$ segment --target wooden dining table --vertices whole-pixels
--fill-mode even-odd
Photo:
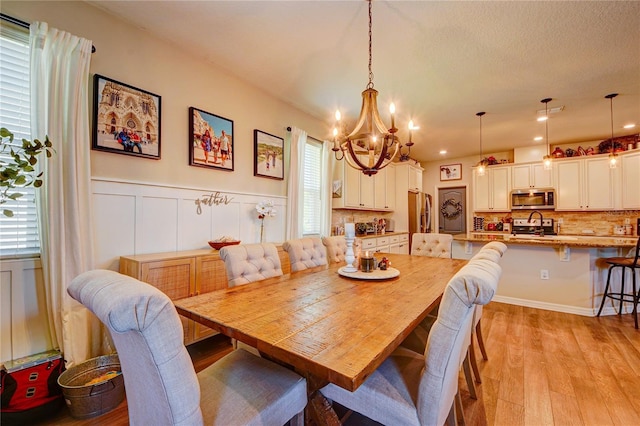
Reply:
[[[258,349],[263,356],[292,368],[306,378],[310,398],[307,412],[317,424],[337,424],[338,420],[330,406],[317,390],[330,382],[351,391],[356,390],[384,361],[439,302],[450,278],[465,264],[466,260],[437,258],[407,255],[377,253],[378,260],[385,256],[390,262],[390,267],[399,270],[398,277],[387,279],[356,279],[343,276],[337,272],[345,264],[332,264],[240,286],[173,301],[178,313],[228,336]]]

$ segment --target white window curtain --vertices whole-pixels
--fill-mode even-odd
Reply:
[[[290,144],[290,168],[288,184],[287,220],[286,231],[287,239],[295,239],[302,238],[303,234],[303,220],[302,215],[304,210],[303,201],[303,181],[304,175],[303,170],[305,149],[307,137],[307,133],[299,128],[293,127],[291,131]]]
[[[304,168],[305,148],[307,141],[307,133],[300,129],[293,127],[291,131],[290,144],[290,170],[288,186],[287,221],[287,239],[303,238],[304,184]],[[321,208],[319,213],[320,217],[320,234],[326,236],[330,235],[331,221],[331,183],[332,159],[330,155],[332,143],[326,141],[322,143],[321,166]]]
[[[34,137],[43,138],[48,135],[56,152],[49,160],[40,162],[45,183],[37,193],[37,200],[41,241],[41,256],[48,314],[52,339],[64,354],[68,367],[100,354],[104,335],[100,322],[88,311],[67,294],[67,287],[74,276],[93,268],[91,196],[89,108],[89,72],[92,45],[91,41],[48,27],[47,23],[35,22],[30,27],[31,100],[31,132]]]
[[[321,215],[321,236],[330,236],[331,234],[332,193],[332,175],[334,158],[331,154],[332,142],[328,141],[324,141],[323,145],[322,160],[321,189],[322,188],[321,198],[322,202]]]

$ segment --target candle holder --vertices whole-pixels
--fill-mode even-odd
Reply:
[[[354,266],[355,258],[353,247],[353,242],[354,244],[355,237],[350,235],[345,235],[345,239],[347,247],[345,255],[345,261],[348,264],[341,269],[345,272],[357,272],[358,268]]]

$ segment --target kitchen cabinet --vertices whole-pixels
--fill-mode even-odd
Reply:
[[[402,191],[405,192],[409,191],[414,192],[422,192],[423,188],[422,181],[422,176],[423,170],[420,166],[408,163],[407,161],[396,165],[396,175],[398,184],[402,186]]]
[[[342,181],[342,198],[332,198],[333,208],[338,208],[361,209],[371,210],[375,209],[374,198],[374,176],[369,176],[365,175],[360,171],[349,166],[344,160],[334,162],[334,180]]]
[[[482,212],[484,211],[497,212],[510,211],[510,196],[511,166],[492,166],[486,168],[484,176],[478,176],[475,168],[473,171],[473,205],[474,211]]]
[[[554,161],[554,177],[556,184],[556,210],[564,211],[587,210],[609,210],[615,208],[615,193],[614,182],[615,174],[619,169],[610,169],[607,156],[570,160],[560,160]]]
[[[621,207],[624,209],[640,209],[640,150],[636,150],[633,152],[621,155],[620,161],[620,165],[622,177],[622,181],[621,188],[622,192],[621,197]]]
[[[120,273],[127,275],[154,286],[166,294],[171,300],[175,300],[221,289],[227,288],[228,284],[224,263],[217,252],[209,249],[127,256],[120,256]],[[215,331],[184,317],[179,316],[183,326],[185,346],[215,334]],[[278,251],[284,273],[290,273],[290,265],[288,254],[278,246]]]
[[[409,254],[409,249],[408,247],[409,235],[406,233],[393,234],[385,235],[378,235],[374,237],[362,238],[360,242],[361,251],[368,251],[378,253],[390,253]]]
[[[539,163],[533,164],[525,164],[513,165],[511,169],[512,181],[512,188],[515,189],[538,188],[551,188],[554,186],[553,181],[553,175],[552,170],[545,170],[543,164]]]
[[[389,165],[373,176],[374,180],[374,206],[376,210],[387,211],[393,211],[395,208],[396,180],[396,171],[394,165]]]
[[[398,235],[394,235],[390,237],[390,241],[389,252],[399,254],[409,254],[409,234],[400,234]]]

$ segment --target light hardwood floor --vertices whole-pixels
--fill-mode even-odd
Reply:
[[[507,426],[528,425],[611,425],[640,426],[640,331],[634,329],[631,315],[591,318],[491,302],[483,311],[482,325],[489,361],[478,359],[483,382],[477,386],[478,400],[471,400],[463,379],[460,383],[467,425],[503,425]],[[216,337],[189,347],[196,369],[200,370],[232,349],[224,337]],[[46,424],[65,425],[127,425],[127,411],[125,402],[116,409],[100,417],[84,421],[75,420],[63,413]]]

